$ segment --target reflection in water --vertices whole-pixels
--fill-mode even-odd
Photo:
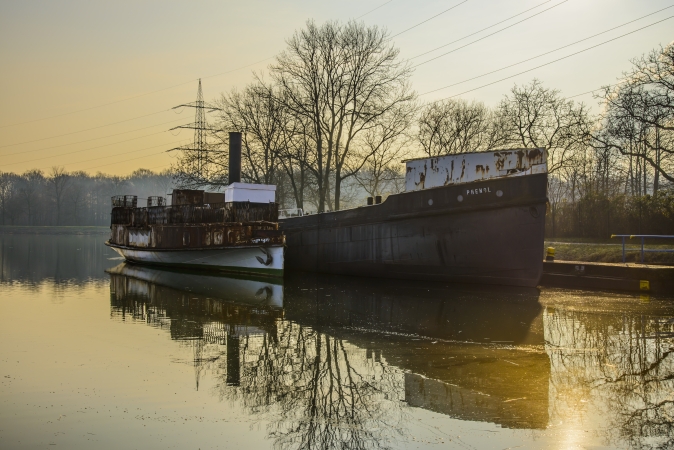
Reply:
[[[406,283],[376,282],[349,279],[309,277],[287,280],[282,305],[261,302],[255,294],[263,290],[262,281],[179,274],[136,266],[122,265],[110,271],[113,313],[137,318],[164,328],[168,320],[172,338],[194,340],[196,382],[205,370],[219,379],[217,395],[223,399],[239,401],[250,413],[271,418],[269,433],[279,448],[359,448],[384,447],[403,432],[405,413],[403,403],[463,419],[494,422],[512,428],[545,428],[548,421],[548,400],[549,359],[544,351],[537,290],[453,288],[426,284],[421,292]],[[517,349],[523,343],[530,345],[527,351]],[[279,286],[268,286],[271,291],[280,293]],[[175,332],[189,327],[189,333]]]
[[[59,285],[65,284],[72,285],[79,285],[93,281],[107,281],[104,270],[119,263],[117,255],[103,244],[104,236],[98,235],[72,235],[60,236],[52,235],[0,234],[0,283],[20,282],[27,285],[37,285],[47,280]]]
[[[592,305],[546,306],[537,289],[483,288],[317,276],[289,277],[283,287],[264,280],[248,280],[179,273],[122,265],[111,271],[112,312],[118,316],[144,320],[153,325],[170,329],[172,337],[193,345],[196,380],[206,372],[217,380],[214,394],[223,400],[238,402],[251,414],[269,421],[268,434],[277,448],[384,448],[405,434],[410,405],[458,419],[496,423],[505,428],[547,430],[556,427],[582,428],[593,420],[606,444],[638,448],[667,448],[674,445],[672,422],[674,415],[674,319],[646,313],[640,307],[620,305],[618,312]],[[585,437],[568,432],[569,446],[580,445]]]
[[[537,290],[514,288],[484,288],[452,286],[330,277],[290,280],[286,292],[285,317],[366,349],[374,358],[385,358],[388,364],[404,372],[404,397],[408,404],[463,419],[493,422],[509,428],[544,428],[548,421],[548,394],[549,362],[544,350]],[[527,343],[527,351],[521,351],[517,346]]]
[[[544,317],[546,348],[551,363],[550,396],[555,399],[551,409],[552,422],[574,418],[579,421],[586,419],[589,411],[600,409],[606,416],[606,439],[609,444],[622,445],[626,442],[633,448],[655,448],[662,449],[674,447],[674,318],[635,312],[619,314],[603,311],[596,307],[566,309],[548,308]]]

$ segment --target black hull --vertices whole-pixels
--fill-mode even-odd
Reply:
[[[542,276],[547,174],[503,178],[392,195],[382,204],[354,209],[281,220],[280,228],[285,233],[287,246],[285,258],[286,270],[406,279],[526,286],[535,287]]]

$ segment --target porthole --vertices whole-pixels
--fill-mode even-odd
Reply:
[[[497,190],[496,192],[496,196],[498,197],[502,197],[503,195],[503,191],[501,190]]]
[[[460,203],[461,202],[463,201],[463,197],[462,195],[458,195],[457,199]]]
[[[431,199],[428,200],[428,205],[431,206],[433,205],[433,200]]]

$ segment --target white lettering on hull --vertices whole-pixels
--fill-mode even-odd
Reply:
[[[489,186],[484,188],[470,189],[466,189],[466,195],[474,195],[490,193],[492,192]]]

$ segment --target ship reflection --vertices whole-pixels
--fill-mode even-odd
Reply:
[[[538,301],[539,291],[535,289],[411,283],[407,281],[369,280],[347,277],[303,277],[286,281],[285,318],[366,350],[367,357],[377,361],[382,359],[404,372],[404,399],[411,406],[420,407],[461,419],[492,422],[508,428],[542,429],[548,425],[548,384],[550,376],[550,361],[544,349],[542,307]]]
[[[330,435],[334,445],[363,448],[395,438],[405,426],[406,404],[463,419],[490,422],[513,428],[544,428],[548,421],[548,387],[550,362],[543,348],[543,330],[537,290],[510,288],[487,289],[401,282],[361,280],[350,278],[306,276],[285,279],[285,287],[264,281],[188,274],[123,264],[111,270],[111,308],[116,317],[144,320],[153,325],[170,327],[172,339],[192,340],[197,381],[205,370],[218,376],[217,395],[223,399],[238,401],[250,413],[275,413],[273,437],[278,446],[291,449],[306,443],[319,443]],[[523,353],[516,347],[525,344],[531,349]]]

